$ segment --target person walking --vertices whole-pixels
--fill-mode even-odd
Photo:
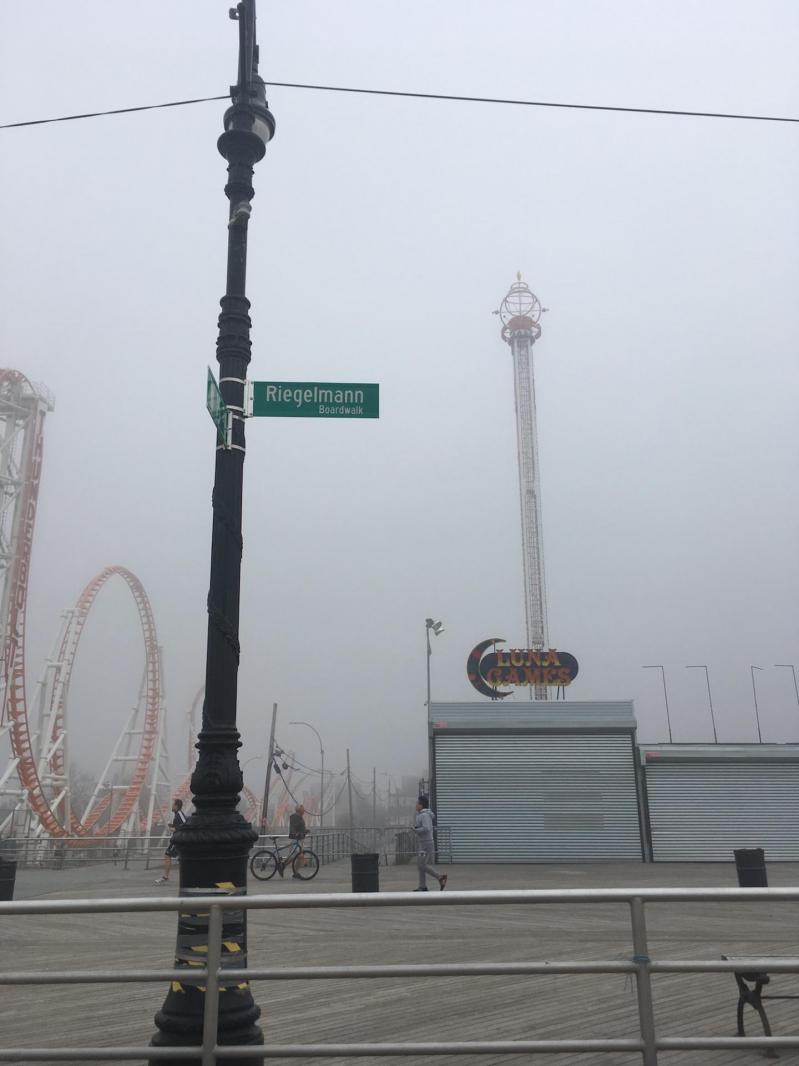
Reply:
[[[164,855],[164,871],[162,876],[155,880],[155,884],[161,884],[168,881],[172,863],[172,859],[177,855],[177,850],[171,838]],[[182,809],[183,805],[183,801],[178,798],[174,798],[172,806],[173,819],[169,824],[170,829],[175,830],[182,825],[186,823],[187,817]]]
[[[302,844],[307,834],[307,827],[304,818],[305,810],[304,805],[301,803],[295,807],[295,812],[290,815],[289,826],[289,839],[295,842],[299,848],[296,858],[296,865],[305,866],[305,859]],[[300,875],[294,871],[292,876],[296,879],[300,879]],[[283,872],[281,869],[281,877]]]
[[[426,877],[428,873],[437,880],[441,891],[446,887],[448,876],[440,874],[430,864],[435,856],[435,849],[433,831],[434,814],[429,807],[429,798],[425,795],[420,795],[416,804],[416,812],[414,830],[416,834],[417,858],[419,885],[414,891],[428,891]]]

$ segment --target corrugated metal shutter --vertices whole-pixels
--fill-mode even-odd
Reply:
[[[547,734],[469,735],[441,734],[435,735],[436,815],[439,823],[450,827],[454,862],[523,862],[641,860],[641,845],[632,742],[629,735]]]
[[[734,848],[763,847],[768,860],[799,860],[799,763],[735,762],[686,762],[646,763],[647,791],[654,861],[732,861]]]

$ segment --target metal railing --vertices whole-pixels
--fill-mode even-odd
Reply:
[[[16,837],[16,860],[18,868],[37,868],[57,869],[105,863],[127,868],[137,863],[143,863],[147,869],[160,863],[169,840],[169,833],[149,836],[103,837],[68,837],[60,838],[21,836]],[[358,827],[351,829],[312,829],[307,839],[309,847],[316,852],[323,865],[348,858],[352,853],[377,852],[383,865],[387,866],[411,862],[415,852],[415,836],[412,830],[401,827]],[[451,833],[449,827],[439,827],[436,831],[438,855],[436,860],[444,864],[452,861]],[[259,838],[258,847],[271,846],[271,835],[287,838],[287,828]]]
[[[114,1047],[0,1048],[0,1061],[17,1063],[51,1061],[164,1061],[199,1060],[203,1066],[215,1066],[219,1055],[226,1059],[387,1056],[491,1055],[578,1052],[604,1053],[615,1052],[640,1053],[643,1066],[658,1066],[658,1051],[798,1048],[799,1035],[771,1037],[663,1037],[657,1035],[652,990],[652,974],[716,973],[741,971],[741,959],[654,959],[650,957],[645,912],[646,904],[702,902],[799,901],[799,888],[743,889],[623,888],[586,890],[512,890],[449,892],[441,894],[389,893],[247,896],[152,899],[113,899],[0,902],[0,920],[35,915],[195,911],[209,912],[208,960],[205,967],[149,970],[66,970],[55,972],[0,972],[0,985],[86,984],[172,982],[205,986],[202,1043],[192,1048]],[[217,1045],[217,1018],[219,985],[226,982],[424,977],[473,977],[507,975],[604,974],[631,974],[636,981],[639,1034],[637,1038],[378,1043],[224,1045]],[[225,963],[236,956],[222,955],[223,911],[252,910],[530,905],[556,904],[628,904],[633,952],[630,957],[599,960],[312,966],[283,968],[265,967],[239,968]],[[746,958],[746,971],[799,972],[799,957]]]
[[[27,868],[60,869],[105,863],[126,868],[142,861],[147,869],[160,862],[169,839],[169,834],[145,836],[127,836],[118,838],[89,836],[52,838],[48,837],[19,836],[15,839],[17,868]]]
[[[410,863],[416,852],[416,837],[412,829],[404,827],[384,827],[369,827],[312,829],[307,839],[308,845],[318,856],[322,865],[349,858],[350,854],[367,853],[379,853],[381,865],[388,866]],[[451,831],[449,827],[444,826],[436,828],[437,862],[449,864],[452,860]],[[271,846],[271,838],[262,836],[259,840],[259,846]]]

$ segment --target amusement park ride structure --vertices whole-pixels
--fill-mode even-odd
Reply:
[[[25,689],[25,643],[30,565],[42,466],[44,418],[54,407],[52,398],[43,386],[34,386],[18,371],[3,368],[0,372],[0,644],[3,660],[0,675],[0,743],[8,752],[8,765],[0,767],[0,833],[64,838],[150,834],[156,824],[167,825],[171,796],[166,742],[162,661],[151,604],[139,579],[123,566],[106,567],[87,584],[74,607],[65,612],[52,657],[46,663],[32,700]],[[87,618],[101,589],[113,578],[122,579],[131,593],[138,615],[144,645],[144,666],[139,695],[84,812],[74,811],[70,793],[70,739],[68,697],[75,659]]]
[[[513,362],[521,521],[523,570],[527,648],[541,650],[548,648],[547,613],[541,510],[536,410],[533,371],[533,346],[541,335],[540,319],[543,309],[539,300],[518,273],[516,282],[512,284],[497,312],[502,322],[501,337],[511,348]],[[534,698],[541,701],[548,699],[548,688],[543,685],[535,685]]]

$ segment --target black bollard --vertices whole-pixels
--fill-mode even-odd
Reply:
[[[17,847],[15,839],[11,838],[0,840],[0,901],[13,901],[17,863]]]
[[[352,882],[352,892],[379,892],[379,854],[375,853],[351,854]]]
[[[766,868],[764,858],[764,850],[760,848],[753,848],[749,849],[734,849],[734,855],[739,887],[768,887]]]

